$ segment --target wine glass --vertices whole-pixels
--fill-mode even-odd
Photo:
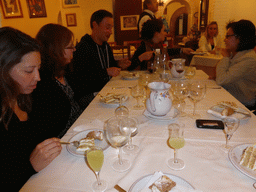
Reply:
[[[185,99],[188,95],[189,91],[188,90],[188,85],[187,81],[175,81],[174,85],[173,83],[172,86],[172,93],[175,99],[173,100],[173,104],[176,108],[180,110],[181,114],[179,115],[183,116],[186,116],[186,113],[184,111],[186,104]]]
[[[124,125],[125,124],[121,121],[125,119],[126,118],[122,119],[115,117],[111,117],[106,123],[106,135],[107,139],[109,142],[113,147],[117,147],[119,150],[119,159],[113,162],[112,167],[115,171],[122,172],[123,172],[129,169],[131,165],[130,161],[122,158],[122,152],[121,147],[122,147],[127,144],[130,134],[130,129],[123,131],[122,129]]]
[[[199,114],[196,114],[196,105],[199,101],[203,99],[206,93],[206,87],[205,83],[199,81],[195,81],[191,83],[189,87],[189,96],[192,101],[194,105],[193,114],[192,113],[191,117],[197,119],[201,117]]]
[[[177,152],[180,148],[184,147],[185,143],[184,136],[184,132],[183,125],[178,125],[180,124],[173,123],[168,126],[169,132],[169,136],[168,143],[170,147],[174,149],[174,158],[169,159],[167,162],[168,167],[169,167],[174,170],[182,170],[185,166],[185,164],[183,160],[177,158]]]
[[[124,96],[120,96],[119,101],[119,108],[118,106],[115,110],[115,113],[116,117],[120,118],[124,118],[129,116],[129,109],[125,106],[123,105],[122,101],[124,100]]]
[[[149,90],[147,84],[148,86],[148,84],[151,80],[151,74],[144,73],[146,74],[140,74],[140,76],[138,80],[138,83],[139,85],[144,87],[145,89],[144,95],[143,102],[146,101],[148,90]]]
[[[223,122],[224,122],[225,128],[224,130],[226,135],[226,144],[222,146],[223,151],[227,153],[228,151],[228,150],[232,147],[228,145],[228,143],[231,138],[233,134],[238,128],[240,123],[239,119],[238,119],[234,117],[226,117]]]
[[[132,97],[136,98],[137,102],[137,103],[133,108],[137,110],[140,110],[144,108],[144,105],[140,104],[140,99],[144,97],[145,93],[145,88],[139,85],[137,85],[131,88],[131,93]]]
[[[190,79],[194,77],[196,72],[195,71],[195,67],[192,67],[188,66],[186,67],[185,68],[185,78]]]
[[[87,156],[86,154],[87,161],[90,167],[96,175],[97,181],[92,184],[92,187],[94,191],[104,191],[106,190],[108,185],[106,181],[102,180],[101,180],[99,175],[104,161],[104,154],[102,148],[96,146],[92,146],[87,152]]]
[[[138,122],[136,118],[127,118],[123,120],[121,124],[123,123],[125,125],[121,126],[123,127],[122,130],[127,131],[129,131],[129,135],[130,135],[128,143],[129,144],[124,147],[123,146],[123,151],[128,154],[135,154],[139,152],[139,147],[136,145],[132,144],[132,136],[133,138],[136,134],[137,136],[138,130]]]

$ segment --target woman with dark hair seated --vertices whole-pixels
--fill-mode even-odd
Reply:
[[[56,24],[45,24],[39,31],[36,37],[41,46],[41,52],[42,62],[40,70],[41,80],[33,94],[33,110],[34,118],[41,122],[49,132],[53,136],[61,138],[80,115],[82,112],[81,108],[75,98],[75,94],[65,75],[65,71],[68,65],[71,61],[73,57],[73,53],[75,49],[73,42],[73,33],[66,27]]]
[[[37,122],[33,122],[31,118],[33,114],[33,109],[30,95],[36,87],[38,81],[40,81],[39,69],[41,63],[40,50],[36,40],[18,30],[8,27],[4,27],[0,29],[0,103],[1,107],[0,122],[1,148],[1,183],[2,190],[11,191],[18,191],[33,174],[40,171],[50,164],[60,153],[62,149],[58,138],[47,139],[47,135],[45,131],[45,127],[38,126]]]
[[[153,20],[149,20],[144,23],[141,32],[141,40],[142,40],[141,44],[135,52],[132,58],[130,67],[128,67],[128,70],[133,70],[137,68],[139,65],[141,70],[147,70],[147,62],[153,57],[155,48],[162,48],[162,44],[166,36],[165,27],[163,24],[162,20],[158,19],[151,19]],[[181,54],[179,53],[183,52],[186,54],[191,54],[189,53],[194,51],[193,50],[189,48],[170,48],[172,49],[168,49],[168,52],[169,56]]]
[[[256,54],[254,50],[255,44],[255,28],[254,24],[250,21],[246,20],[239,20],[241,21],[229,23],[227,26],[227,32],[225,40],[226,48],[222,52],[223,58],[218,64],[216,70],[216,80],[217,84],[221,85],[242,103],[251,110],[254,106],[255,108],[256,98]]]

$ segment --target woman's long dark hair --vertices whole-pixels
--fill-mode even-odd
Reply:
[[[53,78],[58,77],[58,78],[64,76],[66,65],[66,60],[64,57],[64,51],[65,47],[69,44],[72,39],[73,41],[73,33],[67,28],[58,24],[54,24],[50,23],[45,25],[41,28],[36,36],[36,41],[37,39],[41,47],[41,54],[42,62],[40,71],[42,76],[45,76]]]
[[[12,116],[15,103],[18,102],[18,105],[23,111],[30,112],[31,108],[32,108],[31,104],[30,95],[21,94],[20,87],[18,82],[14,81],[10,75],[10,71],[13,67],[21,62],[23,56],[29,53],[34,51],[39,52],[40,50],[37,41],[28,35],[16,29],[9,27],[0,28],[0,80],[1,110],[0,121],[2,121],[6,129],[8,129],[8,124]]]

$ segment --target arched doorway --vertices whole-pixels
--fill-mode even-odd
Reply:
[[[173,37],[174,41],[174,45],[181,41],[184,36],[187,36],[189,28],[189,27],[191,24],[191,8],[189,3],[185,0],[172,0],[168,2],[164,10],[164,14],[167,14],[169,19],[168,23],[170,27],[170,36]]]
[[[188,23],[188,12],[186,8],[187,7],[183,7],[175,11],[170,20],[170,27],[171,35],[174,39],[174,44],[176,44],[181,41],[183,37],[187,35]]]

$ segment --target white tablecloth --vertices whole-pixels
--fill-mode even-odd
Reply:
[[[121,173],[114,171],[111,167],[113,160],[117,158],[118,150],[114,148],[110,147],[104,151],[105,158],[100,177],[108,182],[108,191],[114,192],[118,191],[113,187],[117,184],[126,190],[138,179],[145,175],[152,174],[157,171],[168,173],[182,177],[197,189],[205,192],[212,191],[222,191],[243,192],[255,191],[252,185],[255,181],[237,170],[230,162],[227,154],[220,150],[220,146],[225,143],[225,137],[222,130],[209,130],[196,128],[195,121],[190,118],[180,118],[175,121],[183,121],[185,124],[185,136],[186,146],[178,151],[178,157],[185,161],[186,167],[180,171],[173,171],[167,166],[166,161],[173,156],[173,150],[167,146],[168,132],[167,126],[173,122],[161,122],[148,119],[142,115],[143,111],[139,110],[133,110],[132,107],[135,103],[135,99],[130,96],[125,105],[129,108],[131,116],[136,116],[142,124],[139,127],[139,133],[133,139],[133,143],[140,147],[140,153],[136,156],[129,156],[124,154],[124,158],[128,159],[132,162],[132,166],[128,171]],[[85,159],[74,156],[67,151],[64,145],[62,152],[50,165],[40,172],[31,177],[29,181],[25,184],[21,191],[53,192],[80,191],[92,191],[91,185],[96,179],[94,173],[90,170],[85,162]],[[79,131],[87,129],[101,129],[104,121],[113,116],[116,105],[107,105],[100,102],[98,95],[61,140],[67,141]],[[235,102],[241,107],[245,107],[221,87],[221,89],[212,82],[205,80],[209,77],[201,71],[197,71],[197,75],[193,78],[207,81],[207,94],[205,98],[198,103],[197,110],[203,118],[210,119],[217,119],[207,113],[207,109],[220,101],[226,100]],[[251,119],[242,122],[239,128],[234,134],[230,143],[232,145],[251,142],[252,143],[256,141],[256,116],[252,114]],[[104,95],[110,92],[131,93],[129,87],[136,84],[137,80],[127,81],[118,77],[112,79],[103,89],[99,94]],[[185,112],[192,113],[192,104],[189,100],[185,100],[187,104]],[[112,87],[119,87],[119,89],[112,89]]]
[[[220,55],[216,55],[211,54],[207,55],[194,55],[191,61],[190,65],[194,66],[198,65],[200,66],[204,66],[215,67],[217,64],[222,58],[222,56]]]

